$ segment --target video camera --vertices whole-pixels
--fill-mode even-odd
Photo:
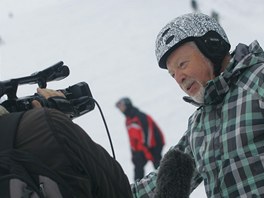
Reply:
[[[26,84],[38,84],[39,88],[46,88],[48,82],[56,80],[60,80],[68,76],[70,72],[68,66],[64,65],[65,64],[61,61],[41,71],[33,73],[29,76],[3,81],[0,81],[0,97],[7,94],[7,100],[1,103],[0,105],[4,106],[9,112],[14,112],[25,111],[33,108],[31,102],[35,100],[39,101],[43,107],[55,108],[61,111],[66,114],[72,119],[80,116],[94,109],[95,105],[91,92],[87,83],[83,82],[78,83],[69,87],[65,89],[59,90],[64,94],[66,98],[56,96],[46,99],[44,97],[37,93],[33,95],[20,98],[17,97],[17,89],[19,85]]]

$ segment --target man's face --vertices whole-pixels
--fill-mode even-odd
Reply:
[[[204,91],[204,87],[208,81],[214,78],[214,74],[213,65],[211,61],[204,56],[193,42],[188,42],[180,46],[175,51],[170,54],[167,60],[167,68],[169,73],[176,81],[184,92],[194,99],[194,100],[198,102],[203,103]]]

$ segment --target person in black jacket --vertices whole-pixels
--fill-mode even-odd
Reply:
[[[31,102],[35,108],[25,112],[18,126],[15,142],[16,149],[29,153],[33,155],[64,179],[69,185],[76,198],[128,198],[132,196],[128,179],[119,163],[111,157],[103,147],[93,141],[85,131],[60,111],[54,109],[42,108],[38,101]],[[47,98],[53,96],[64,97],[62,93],[46,89],[38,89],[38,93]],[[3,114],[9,113],[1,106],[0,113]]]

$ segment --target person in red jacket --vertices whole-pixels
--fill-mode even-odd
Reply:
[[[126,97],[119,99],[115,106],[125,115],[126,119],[126,126],[128,133],[132,155],[132,161],[134,165],[134,179],[141,179],[144,175],[144,167],[148,161],[152,161],[155,168],[158,168],[160,161],[162,157],[162,149],[165,143],[163,133],[154,120],[148,115],[142,112],[137,108],[133,105],[130,99]]]

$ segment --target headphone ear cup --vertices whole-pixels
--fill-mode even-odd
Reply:
[[[230,49],[230,44],[225,41],[219,34],[213,31],[208,31],[204,36],[200,37],[196,37],[194,40],[199,49],[206,57],[212,61],[215,67],[214,69],[216,74],[218,75],[221,68],[221,64],[224,58],[229,51]]]
[[[222,48],[223,44],[218,38],[208,38],[204,40],[205,45],[209,52],[210,51],[212,52],[217,51]]]

